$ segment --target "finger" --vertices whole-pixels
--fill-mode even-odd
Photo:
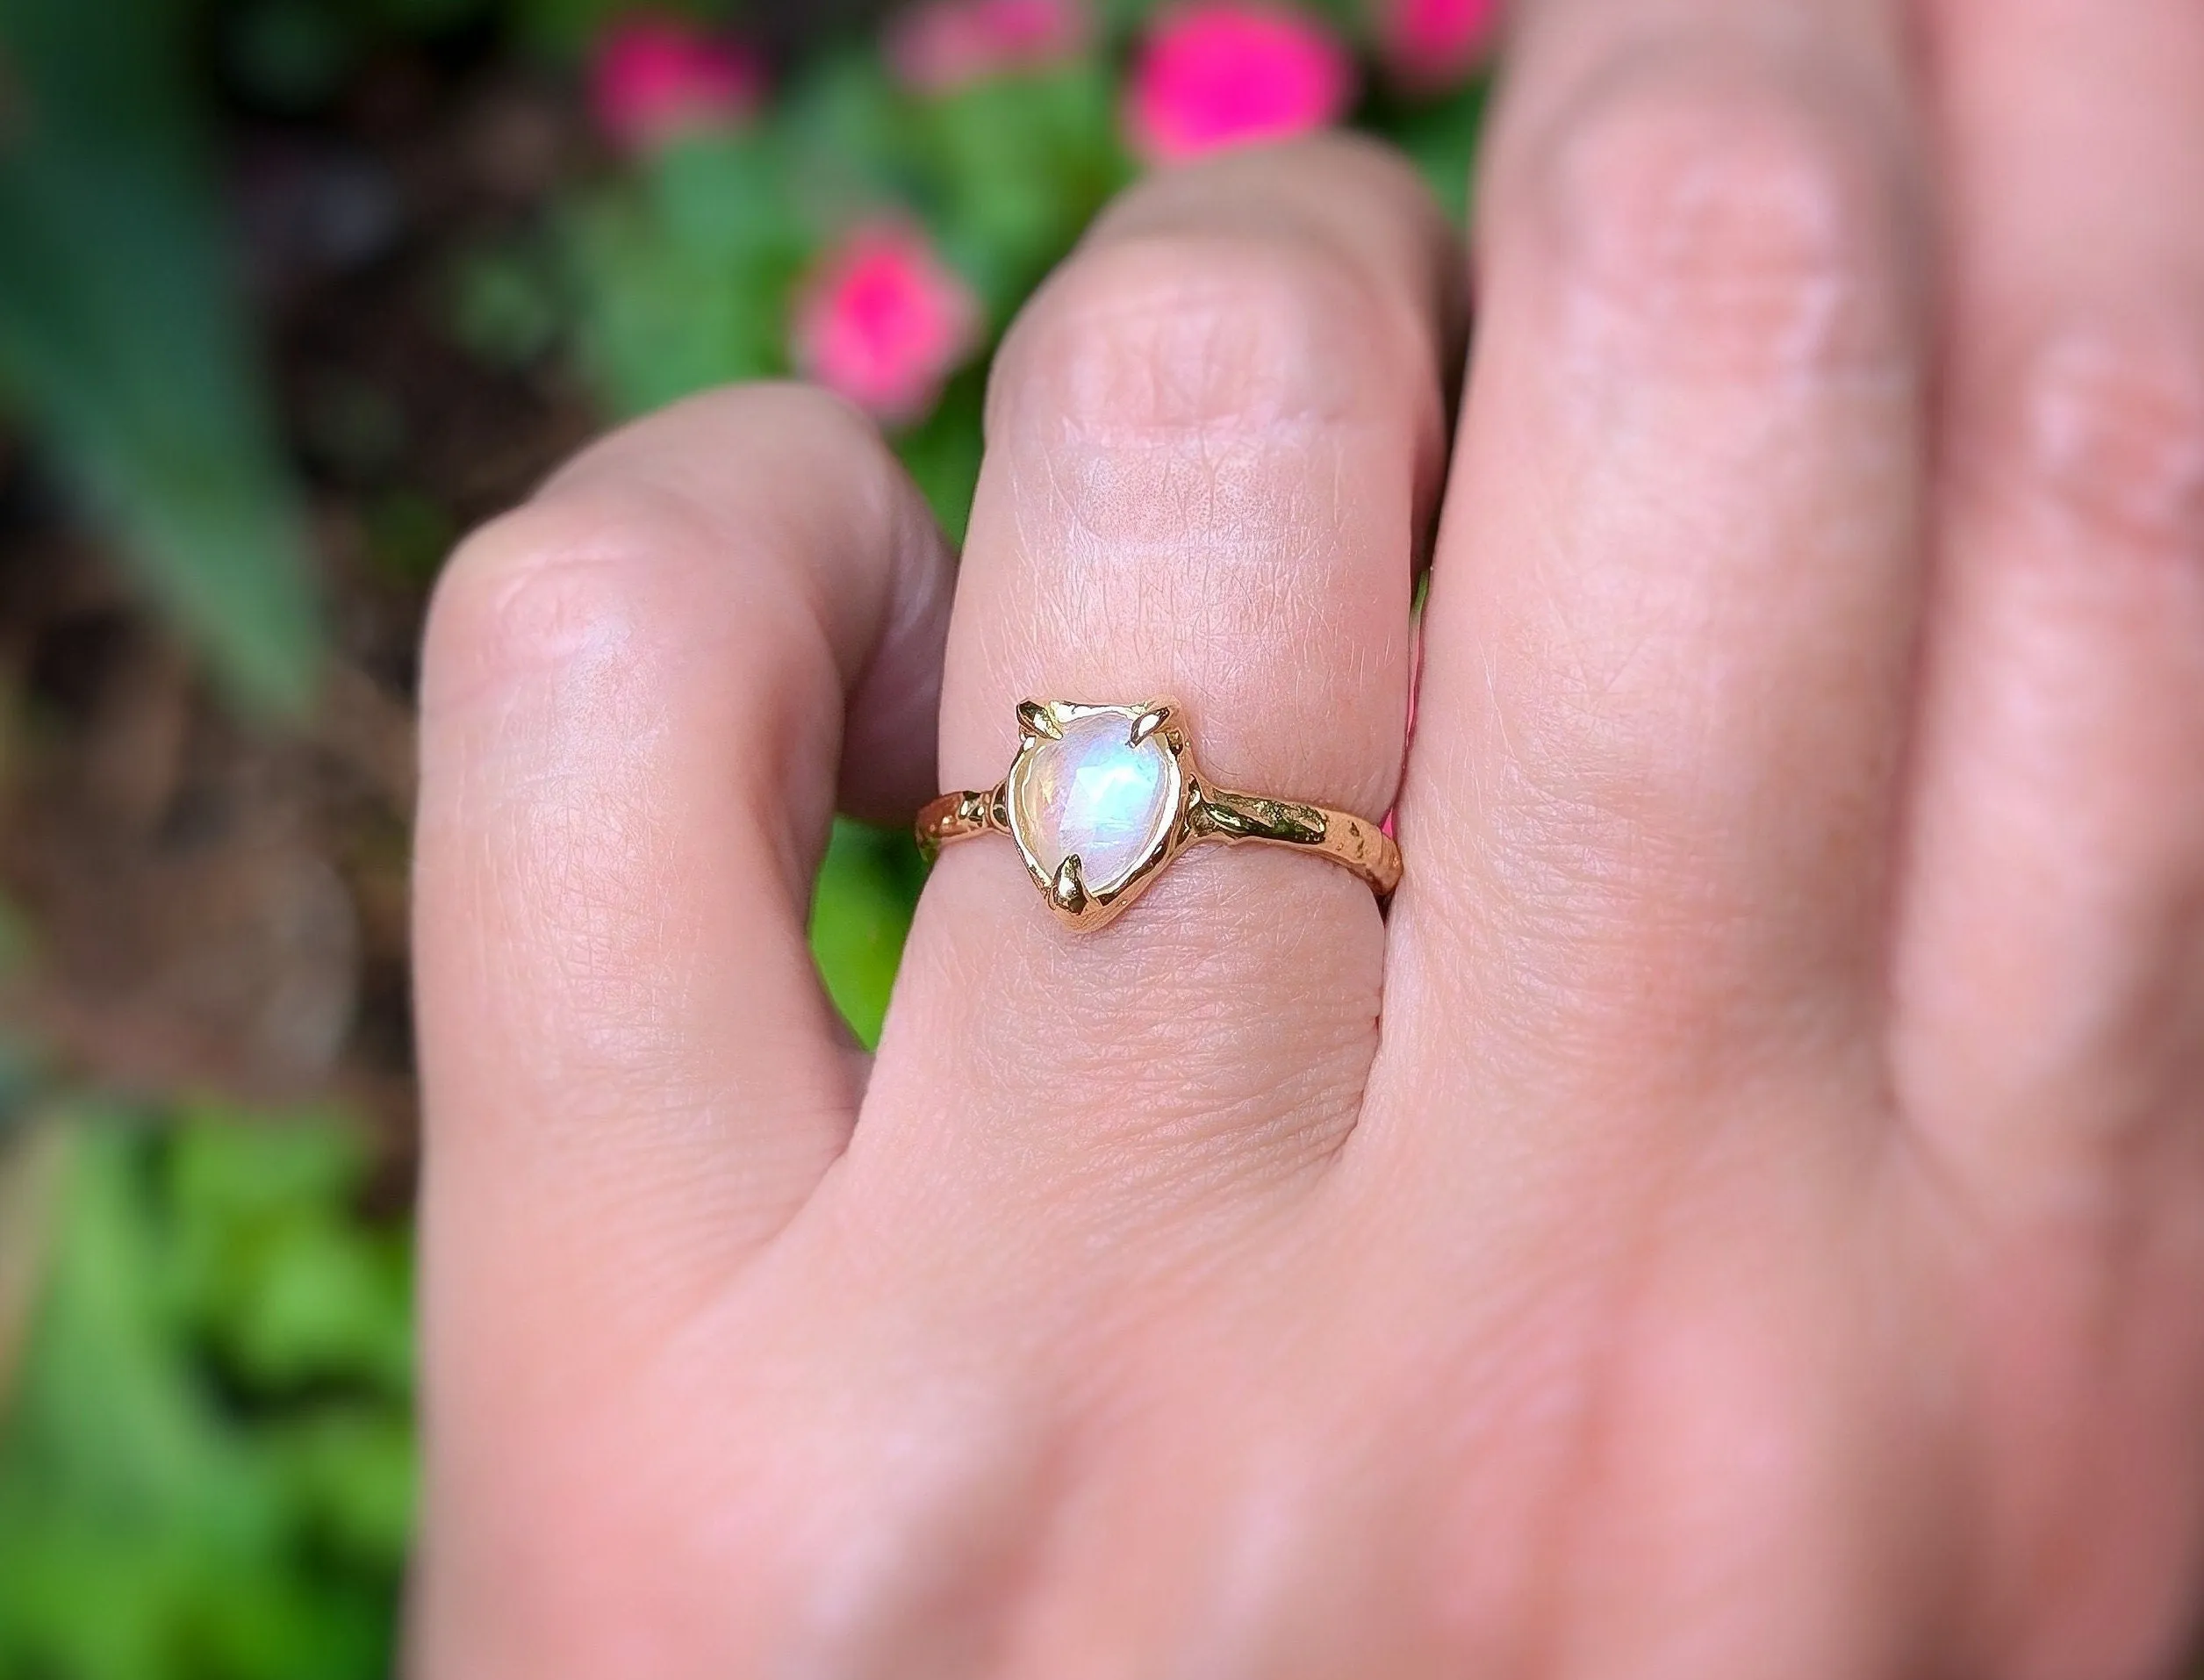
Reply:
[[[1929,6],[1943,154],[1955,198],[1942,521],[1912,850],[1900,926],[1894,1070],[1932,1188],[1987,1325],[1985,1460],[2016,1468],[1985,1532],[2005,1540],[1985,1567],[1985,1598],[2039,1671],[2165,1672],[2198,1568],[2200,1457],[2192,1421],[2204,1401],[2204,1353],[2193,1309],[2204,1282],[2204,11],[2189,0],[1941,0]]]
[[[905,815],[933,779],[929,731],[950,586],[947,557],[919,499],[867,425],[829,398],[793,388],[756,388],[700,398],[628,429],[581,457],[529,505],[470,539],[441,582],[426,644],[417,899],[418,981],[427,1146],[424,1203],[431,1368],[447,1387],[505,1386],[529,1362],[600,1364],[623,1335],[649,1336],[726,1280],[740,1258],[786,1220],[845,1142],[859,1073],[805,943],[806,903],[833,811],[848,709],[853,798]]]
[[[991,786],[1013,758],[1020,699],[1180,702],[1203,768],[1222,784],[1378,816],[1389,804],[1402,750],[1415,533],[1437,478],[1446,235],[1441,218],[1404,163],[1364,143],[1332,139],[1168,174],[1132,190],[1030,305],[997,359],[986,458],[960,577],[943,691],[943,767],[949,786]],[[1317,1159],[1353,1116],[1375,1034],[1382,926],[1370,888],[1340,868],[1261,848],[1194,847],[1127,914],[1097,931],[1060,928],[999,836],[950,847],[935,868],[919,908],[852,1167],[942,1149],[1013,1152],[1043,1186],[1104,1167],[1194,1187]]]
[[[1395,910],[1389,1046],[1372,1100],[1431,1056],[1452,1064],[1480,1119],[1403,1145],[1490,1155],[1497,1130],[1520,1124],[1545,1152],[1648,1141],[1607,1128],[1605,1092],[1667,1088],[1674,1114],[1705,1116],[1704,1095],[1806,1053],[1852,1054],[1875,1010],[1885,858],[1919,587],[1921,284],[1897,28],[1880,0],[1770,8],[1755,0],[1549,0],[1528,9],[1480,201],[1480,328],[1425,614],[1418,729],[1398,821],[1409,873]]]
[[[2187,0],[2141,0],[2110,11],[2069,0],[1933,7],[1957,209],[1947,456],[1953,466],[1927,713],[1909,937],[1904,945],[1906,1066],[1925,1124],[1990,1176],[2058,1182],[2204,1090],[2204,13]],[[2148,1182],[2148,1157],[2114,1150]]]

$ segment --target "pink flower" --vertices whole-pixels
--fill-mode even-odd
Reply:
[[[800,299],[794,326],[793,358],[800,370],[890,425],[915,420],[930,410],[948,377],[976,346],[980,308],[968,286],[942,262],[923,232],[903,222],[882,220],[859,226],[828,255]]]
[[[686,133],[736,126],[753,112],[764,91],[764,68],[753,54],[737,45],[709,37],[685,20],[669,15],[632,14],[611,25],[596,42],[589,73],[591,109],[600,129],[623,148],[648,150]]]
[[[1046,68],[1075,55],[1087,45],[1090,25],[1084,0],[936,0],[901,15],[888,34],[887,56],[903,83],[925,93],[943,93],[993,76]]]
[[[1481,66],[1490,49],[1500,21],[1501,0],[1376,0],[1379,49],[1389,68],[1403,83],[1432,90],[1460,83]]]
[[[1313,19],[1255,0],[1199,0],[1165,15],[1151,33],[1132,71],[1127,119],[1134,148],[1153,162],[1175,162],[1238,145],[1280,140],[1325,126],[1343,114],[1353,93],[1353,68],[1346,48]]]

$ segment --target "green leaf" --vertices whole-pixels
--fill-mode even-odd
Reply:
[[[0,379],[92,510],[110,526],[142,577],[245,702],[295,710],[310,698],[320,647],[300,509],[279,454],[228,263],[185,75],[191,62],[181,7],[169,0],[0,0],[0,32],[11,90],[9,141],[0,150]]]
[[[1456,90],[1433,99],[1410,101],[1393,96],[1372,112],[1369,126],[1400,147],[1415,163],[1446,210],[1458,225],[1465,224],[1490,83],[1481,76]]]
[[[997,321],[1002,320],[1069,249],[1095,212],[1131,176],[1132,168],[1117,136],[1115,87],[1099,66],[1077,63],[1043,74],[987,78],[925,105],[923,132],[940,178],[945,240],[958,267],[974,278]]]
[[[562,241],[579,308],[577,334],[582,362],[591,379],[615,413],[633,415],[718,384],[786,373],[789,298],[810,252],[809,240],[790,202],[776,152],[744,137],[700,137],[669,147],[647,165],[642,177],[604,187],[572,207],[563,220]]]
[[[984,366],[969,367],[951,380],[933,412],[922,421],[892,439],[894,449],[926,498],[937,519],[953,544],[962,543],[979,474],[983,446],[983,414],[987,374]]]
[[[869,1047],[877,1044],[923,875],[913,841],[908,832],[880,830],[837,818],[818,882],[811,923],[812,947],[829,993],[858,1038]]]
[[[367,1170],[363,1143],[357,1132],[340,1124],[241,1124],[219,1116],[186,1116],[169,1146],[167,1186],[176,1217],[171,1276],[190,1325],[233,1375],[273,1394],[318,1382],[358,1381],[391,1396],[406,1393],[410,1368],[409,1270],[398,1234],[370,1231],[345,1216],[348,1199]]]
[[[351,1271],[371,1270],[399,1236],[352,1212],[366,1158],[355,1132],[329,1119],[249,1125],[221,1114],[187,1115],[169,1135],[119,1115],[90,1114],[71,1120],[41,1299],[0,1445],[0,1673],[83,1680],[372,1680],[389,1672],[413,1472],[401,1375],[384,1369],[381,1352],[260,1368],[233,1353],[268,1330],[268,1301],[298,1260],[302,1230],[322,1256],[352,1247]],[[379,1286],[374,1344],[406,1315],[403,1267]],[[326,1350],[332,1338],[316,1330],[300,1346]]]
[[[868,205],[921,197],[926,189],[918,154],[921,120],[903,90],[895,84],[877,50],[829,52],[801,70],[771,118],[790,164],[795,197],[824,230]]]

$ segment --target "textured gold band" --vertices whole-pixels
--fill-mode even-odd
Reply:
[[[1061,920],[1085,929],[1104,923],[1140,894],[1159,870],[1187,846],[1205,840],[1267,844],[1308,852],[1350,869],[1383,899],[1396,888],[1404,869],[1399,849],[1376,822],[1318,806],[1217,787],[1200,774],[1179,709],[1167,700],[1135,705],[1025,700],[1017,707],[1020,752],[1005,779],[991,789],[944,793],[923,808],[915,823],[918,844],[930,858],[943,844],[992,831],[1014,840],[1035,883]],[[1073,844],[1049,813],[1087,795],[1068,791],[1090,777],[1102,801],[1130,795],[1113,814],[1117,837],[1089,827],[1094,850]]]
[[[1404,870],[1398,845],[1376,825],[1355,815],[1304,803],[1279,801],[1240,792],[1204,786],[1197,788],[1189,808],[1190,840],[1217,839],[1231,844],[1252,842],[1294,848],[1318,855],[1351,869],[1382,899],[1396,891]],[[1005,786],[1000,783],[993,789],[943,793],[921,808],[914,828],[922,851],[930,858],[942,845],[988,832],[1009,834]]]

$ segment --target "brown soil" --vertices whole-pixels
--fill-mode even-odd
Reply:
[[[11,968],[0,1013],[67,1080],[133,1093],[208,1091],[268,1102],[334,1095],[379,1116],[402,1152],[413,1122],[405,952],[415,649],[429,578],[453,535],[515,499],[592,429],[591,411],[548,354],[524,366],[492,366],[458,348],[447,327],[454,264],[491,241],[527,236],[556,185],[592,165],[570,93],[510,68],[400,59],[373,68],[334,116],[301,126],[239,116],[232,134],[236,205],[290,445],[309,490],[334,649],[323,701],[305,728],[257,729],[228,712],[92,537],[66,517],[33,456],[0,448],[0,900],[27,923],[29,955]]]

